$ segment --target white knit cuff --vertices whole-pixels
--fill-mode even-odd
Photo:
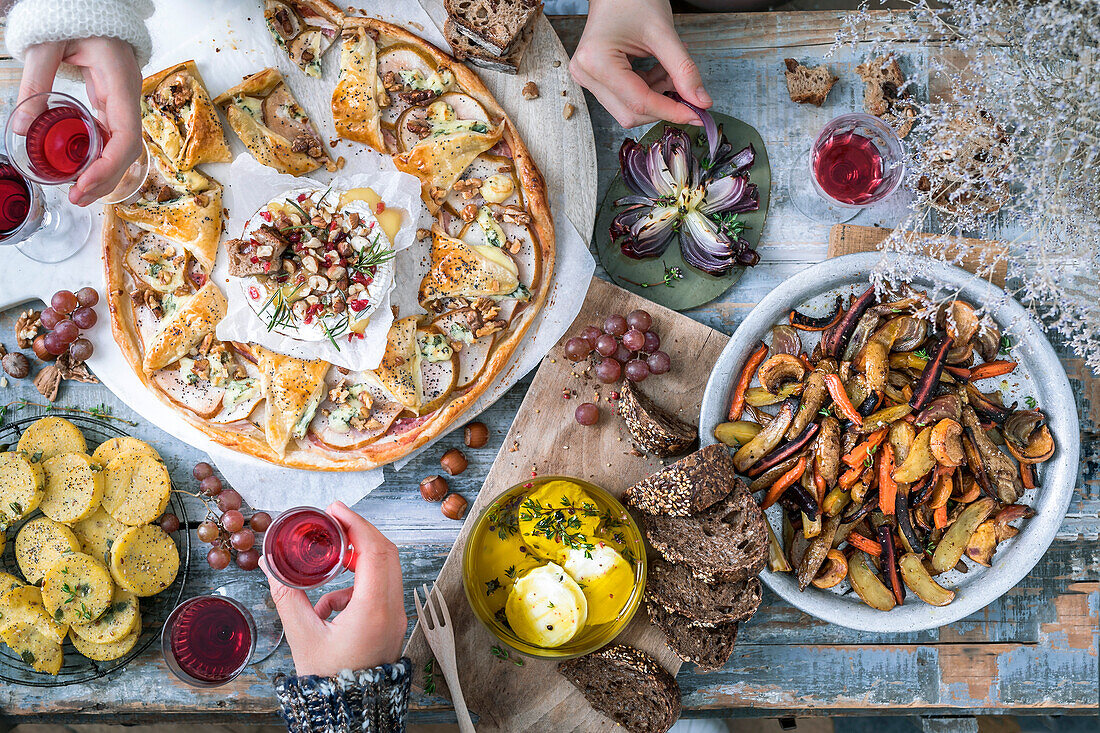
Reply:
[[[21,61],[27,48],[42,43],[94,37],[116,38],[127,42],[134,48],[139,68],[147,63],[151,55],[151,41],[144,22],[153,12],[152,0],[20,0],[8,15],[5,40],[9,53]]]

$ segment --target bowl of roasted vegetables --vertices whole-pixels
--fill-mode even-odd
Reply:
[[[771,534],[768,568],[762,578],[781,596],[808,614],[848,627],[871,631],[932,629],[982,609],[1020,581],[1047,550],[1068,507],[1077,472],[1079,437],[1076,407],[1065,371],[1037,323],[1000,289],[954,266],[922,258],[914,282],[876,288],[869,281],[881,253],[847,255],[816,265],[773,290],[741,324],[715,366],[704,395],[699,434],[704,444],[719,442],[729,446],[736,470],[765,510]]]

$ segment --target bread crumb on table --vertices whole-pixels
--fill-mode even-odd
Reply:
[[[566,103],[563,108],[562,114],[564,119],[568,120],[572,117],[575,111],[575,107],[570,103]]]
[[[532,100],[538,98],[540,94],[537,84],[533,81],[528,81],[522,88],[521,93],[525,100]]]

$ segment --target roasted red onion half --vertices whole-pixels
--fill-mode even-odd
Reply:
[[[615,215],[610,227],[611,240],[619,244],[624,255],[637,259],[661,256],[674,237],[678,235],[683,259],[688,264],[711,275],[723,275],[736,265],[754,266],[760,259],[741,236],[745,226],[737,214],[759,209],[757,185],[749,183],[747,172],[755,162],[755,151],[751,144],[736,152],[709,112],[690,104],[673,92],[671,97],[692,108],[703,122],[708,149],[701,159],[694,155],[689,134],[678,128],[666,126],[659,140],[649,145],[642,145],[629,138],[623,141],[619,154],[622,179],[631,193],[615,201],[615,207],[625,207]]]

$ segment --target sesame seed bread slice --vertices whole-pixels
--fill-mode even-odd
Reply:
[[[737,481],[734,465],[728,448],[721,444],[714,444],[699,450],[653,474],[627,489],[622,497],[628,504],[651,515],[685,517],[708,508],[728,495]]]
[[[515,43],[519,42],[526,27],[532,24],[543,9],[540,0],[444,0],[444,6],[457,31],[491,53],[502,57],[507,55]]]
[[[667,457],[683,453],[690,449],[698,437],[698,432],[695,426],[667,413],[659,407],[638,387],[629,381],[625,381],[617,406],[617,411],[629,430],[632,440],[638,448],[660,457]]]
[[[750,577],[731,583],[720,582],[706,583],[695,577],[686,566],[670,564],[656,557],[649,565],[646,587],[646,597],[649,602],[669,612],[684,616],[698,626],[713,627],[749,619],[756,611],[762,599],[762,587],[757,577]]]
[[[693,575],[706,582],[722,581],[733,582],[758,574],[767,562],[767,533],[762,512],[742,481],[738,480],[732,492],[722,501],[701,513],[691,517],[682,517],[641,515],[646,535],[651,545],[669,562],[686,564]]]
[[[808,103],[820,107],[826,100],[828,94],[839,78],[833,75],[825,64],[812,68],[802,65],[796,59],[788,58],[784,60],[786,68],[785,76],[788,92],[791,100],[797,103]]]
[[[694,624],[686,617],[676,613],[667,611],[656,604],[648,603],[647,608],[651,620],[666,636],[669,647],[684,661],[694,663],[700,671],[716,671],[724,667],[731,657],[734,650],[739,624],[734,622],[713,628],[706,628]]]
[[[652,657],[636,648],[620,644],[615,644],[581,657],[559,663],[558,671],[579,689],[594,709],[609,717],[633,733],[664,733],[676,722],[681,712],[681,693],[675,678]]]

